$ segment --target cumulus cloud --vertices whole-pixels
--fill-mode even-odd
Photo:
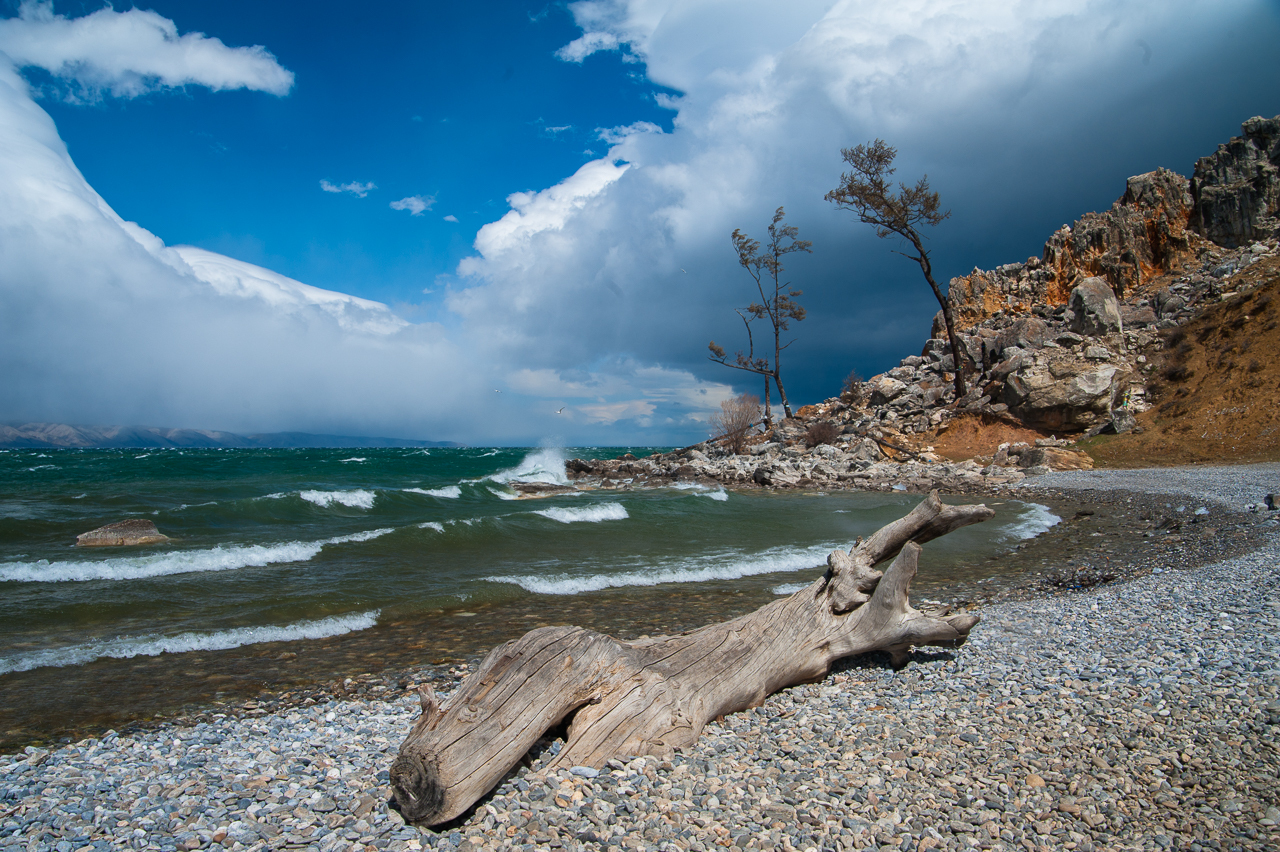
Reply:
[[[327,180],[320,180],[320,186],[323,191],[331,193],[349,193],[361,198],[367,197],[368,193],[378,187],[372,182],[363,183],[357,182],[351,182],[344,184],[336,185]],[[406,207],[396,207],[400,202],[393,202],[392,206],[398,209],[406,209]]]
[[[443,221],[451,222],[452,223],[456,223],[459,221],[455,215],[450,214],[443,217]]]
[[[409,211],[410,215],[418,216],[433,206],[435,202],[434,197],[410,196],[390,203],[390,207],[396,210]]]
[[[76,19],[54,14],[52,2],[25,0],[16,17],[0,19],[0,48],[18,67],[36,66],[75,86],[68,97],[90,99],[106,93],[119,97],[134,97],[157,89],[201,85],[216,91],[245,88],[284,96],[291,89],[295,78],[262,46],[228,48],[221,40],[198,33],[179,34],[174,22],[152,11],[132,9],[120,13],[108,7]]]

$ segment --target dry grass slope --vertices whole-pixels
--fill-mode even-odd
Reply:
[[[1215,462],[1240,463],[1280,460],[1280,257],[1257,262],[1234,277],[1236,294],[1207,309],[1184,326],[1168,331],[1149,394],[1152,408],[1138,416],[1141,433],[1097,437],[1081,444],[1101,467],[1137,467]]]

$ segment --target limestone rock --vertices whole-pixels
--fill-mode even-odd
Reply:
[[[1122,331],[1122,322],[1119,304],[1113,291],[1106,281],[1097,277],[1087,279],[1072,289],[1068,302],[1069,310],[1075,314],[1071,325],[1074,332],[1089,336],[1103,336]]]
[[[871,403],[875,405],[882,405],[899,397],[907,388],[906,384],[896,379],[886,376],[874,383],[872,392]]]
[[[1055,431],[1081,431],[1110,418],[1111,410],[1129,382],[1129,373],[1110,363],[1099,363],[1080,358],[1068,352],[1054,352],[1023,362],[1019,368],[1009,375],[1005,385],[1004,400],[1011,410],[1030,426]]]
[[[1255,117],[1242,124],[1243,134],[1218,147],[1216,152],[1197,161],[1191,183],[1194,206],[1191,222],[1196,231],[1211,241],[1228,248],[1236,248],[1280,234],[1280,116],[1269,119]]]
[[[160,533],[152,521],[140,519],[129,519],[104,526],[77,536],[77,546],[129,546],[162,543],[171,539]]]
[[[948,297],[958,325],[964,328],[1001,313],[1017,315],[1030,313],[1036,306],[1059,306],[1066,303],[1072,287],[1083,278],[1101,277],[1121,298],[1138,290],[1153,277],[1182,268],[1196,259],[1196,251],[1204,240],[1187,226],[1192,213],[1192,197],[1188,180],[1166,168],[1129,178],[1124,194],[1106,212],[1086,214],[1070,226],[1063,225],[1045,244],[1042,256],[1019,263],[1006,264],[989,271],[978,270],[950,281]]]
[[[996,345],[999,352],[1003,353],[1011,347],[1017,347],[1023,350],[1039,350],[1050,338],[1050,332],[1046,323],[1041,319],[1034,317],[1021,317],[999,333]]]

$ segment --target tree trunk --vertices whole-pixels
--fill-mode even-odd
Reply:
[[[964,354],[960,348],[949,302],[932,276],[932,271],[929,257],[918,237],[914,237],[912,241],[918,253],[916,259],[941,308],[952,352],[955,371],[954,386],[957,403],[968,392],[964,376]]]
[[[780,374],[775,365],[775,369],[773,376],[775,383],[779,391],[781,405],[783,406],[784,414],[785,418],[790,419],[794,418],[782,383],[780,378]]]
[[[770,377],[767,373],[763,374],[764,382],[764,420],[766,430],[773,428],[771,409],[770,394],[771,389],[769,383]]]
[[[887,651],[895,667],[905,663],[914,645],[960,646],[979,617],[968,614],[937,619],[911,608],[908,587],[916,572],[919,544],[994,515],[986,506],[943,506],[935,491],[908,515],[884,527],[846,553],[838,549],[829,556],[826,574],[803,590],[742,617],[675,636],[624,642],[578,627],[544,627],[493,650],[442,706],[427,687],[422,687],[422,713],[390,769],[390,779],[401,813],[411,823],[434,825],[457,818],[494,787],[542,735],[568,718],[566,742],[552,765],[601,767],[609,758],[667,754],[694,743],[708,720],[762,703],[768,695],[787,686],[822,679],[837,659],[873,651]],[[872,566],[898,553],[883,575]]]

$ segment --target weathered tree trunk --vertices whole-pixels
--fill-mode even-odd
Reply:
[[[761,704],[768,695],[787,686],[821,679],[837,659],[878,650],[888,652],[895,666],[905,663],[912,646],[962,644],[979,617],[967,614],[935,619],[910,607],[907,588],[916,573],[919,544],[994,515],[986,506],[943,506],[935,491],[908,515],[884,527],[849,551],[832,552],[825,575],[803,590],[742,617],[675,636],[624,642],[578,627],[539,628],[494,650],[442,706],[426,686],[422,691],[422,713],[390,769],[390,780],[403,816],[411,823],[438,824],[459,816],[497,784],[543,734],[568,718],[566,742],[553,765],[601,767],[610,757],[664,755],[695,742],[705,724],[718,716]],[[883,574],[872,567],[897,553],[898,557]]]

